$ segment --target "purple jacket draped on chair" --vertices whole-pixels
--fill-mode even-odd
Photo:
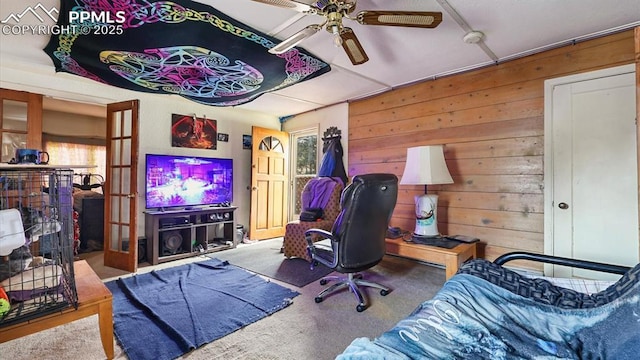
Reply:
[[[326,177],[318,177],[310,180],[303,190],[301,196],[301,200],[302,210],[306,210],[310,208],[325,208],[330,198],[334,188],[338,182],[342,183],[341,179],[337,177],[336,178]]]

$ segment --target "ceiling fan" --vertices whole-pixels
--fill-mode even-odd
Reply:
[[[344,18],[355,21],[362,25],[378,25],[427,28],[434,28],[439,25],[442,20],[442,12],[408,11],[360,11],[354,16],[350,15],[355,9],[357,0],[252,0],[262,3],[290,9],[304,13],[325,16],[324,22],[308,26],[271,48],[269,52],[273,54],[283,54],[307,38],[324,28],[330,33],[334,35],[334,45],[343,47],[353,65],[363,64],[369,60],[367,55],[355,34],[351,28],[344,26],[342,22]]]

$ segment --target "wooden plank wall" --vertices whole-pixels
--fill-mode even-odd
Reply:
[[[401,177],[404,169],[407,147],[445,143],[445,157],[455,184],[429,186],[429,193],[439,193],[438,219],[440,232],[446,234],[464,234],[481,238],[480,256],[491,260],[508,251],[521,250],[543,253],[543,150],[544,80],[593,70],[634,63],[634,31],[620,33],[548,51],[483,69],[419,83],[351,103],[349,107],[349,177],[364,173],[389,172]],[[415,224],[413,196],[423,193],[425,187],[401,185],[391,225],[413,230]]]

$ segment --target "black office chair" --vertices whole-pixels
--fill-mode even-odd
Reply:
[[[385,253],[385,234],[397,200],[398,178],[392,174],[367,174],[355,176],[349,186],[343,191],[341,199],[341,210],[334,224],[331,232],[319,229],[310,229],[306,231],[307,249],[312,260],[312,265],[321,263],[341,273],[347,273],[348,277],[329,276],[321,279],[319,283],[323,285],[332,280],[338,280],[338,282],[323,290],[315,299],[316,303],[322,302],[326,296],[344,288],[349,287],[359,302],[356,308],[359,313],[368,308],[359,286],[366,286],[380,289],[380,295],[385,296],[391,291],[388,287],[364,280],[359,272],[371,268],[381,261]],[[324,240],[313,242],[311,234],[319,234]]]

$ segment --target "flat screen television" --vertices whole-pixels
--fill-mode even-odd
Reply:
[[[231,204],[233,197],[233,163],[232,159],[170,155],[146,154],[145,191],[146,209],[156,208],[160,209],[181,207],[188,208],[211,205],[217,206],[224,203]]]

